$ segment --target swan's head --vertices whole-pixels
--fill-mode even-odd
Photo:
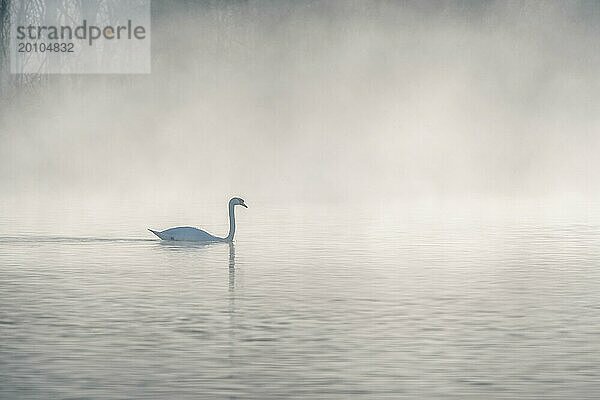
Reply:
[[[246,208],[248,208],[243,199],[236,197],[235,197],[231,199],[229,203],[230,206],[240,205]]]

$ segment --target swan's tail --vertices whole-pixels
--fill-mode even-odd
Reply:
[[[148,229],[148,231],[152,232],[154,234],[161,239],[163,238],[160,236],[160,232],[155,231],[151,229]]]

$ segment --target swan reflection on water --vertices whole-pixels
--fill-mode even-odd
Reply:
[[[228,263],[229,269],[229,289],[230,291],[234,291],[235,287],[235,246],[233,242],[229,242],[229,265]]]
[[[224,242],[196,242],[174,241],[160,241],[155,243],[162,248],[171,251],[183,252],[195,249],[200,250],[204,250],[210,248],[219,248],[223,246]],[[228,248],[229,248],[228,263],[229,291],[234,291],[235,287],[235,246],[233,242],[227,242]]]

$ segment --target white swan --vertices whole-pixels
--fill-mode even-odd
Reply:
[[[243,199],[235,197],[229,201],[229,221],[230,227],[228,236],[224,238],[214,236],[205,231],[192,227],[177,227],[168,229],[160,232],[149,229],[148,230],[163,240],[176,241],[214,242],[232,242],[235,232],[236,227],[235,222],[234,206],[239,205],[248,208]]]

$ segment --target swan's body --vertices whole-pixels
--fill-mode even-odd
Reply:
[[[191,227],[174,227],[160,232],[149,229],[149,231],[153,233],[161,239],[166,240],[189,241],[213,242],[220,241],[225,241],[224,239],[212,235],[207,232],[197,228]]]
[[[242,198],[232,198],[229,202],[229,219],[230,227],[228,236],[223,238],[212,235],[205,231],[194,227],[177,227],[168,229],[160,232],[149,229],[150,233],[151,232],[163,240],[174,241],[214,242],[232,242],[234,237],[236,227],[235,220],[234,206],[239,205],[247,208]]]

